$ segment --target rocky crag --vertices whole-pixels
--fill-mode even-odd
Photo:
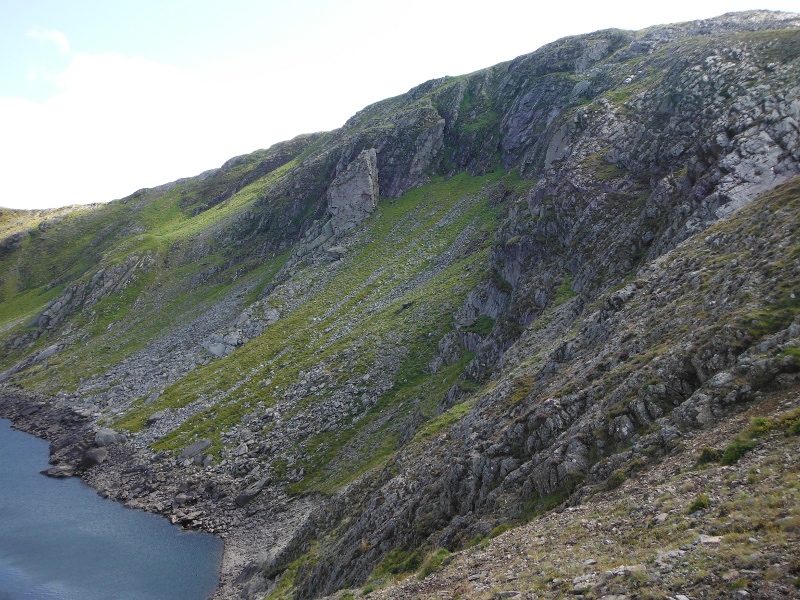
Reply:
[[[52,475],[80,474],[104,495],[227,538],[221,597],[316,597],[351,588],[377,589],[402,573],[429,568],[445,555],[560,506],[587,506],[635,473],[657,473],[696,432],[716,432],[738,412],[760,404],[777,388],[794,387],[800,368],[798,203],[800,196],[800,16],[751,12],[633,32],[612,30],[560,40],[526,56],[468,75],[434,80],[360,111],[337,131],[304,136],[228,162],[219,169],[86,210],[2,213],[0,334],[3,342],[0,378],[8,389],[3,409],[19,426],[52,440]],[[792,577],[790,560],[769,577]],[[787,529],[787,547],[797,549],[796,530]]]

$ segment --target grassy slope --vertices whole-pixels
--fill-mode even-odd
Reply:
[[[311,489],[331,490],[365,466],[380,460],[398,446],[396,419],[417,412],[424,420],[435,416],[437,402],[462,371],[468,356],[432,376],[427,367],[443,334],[452,328],[452,315],[468,292],[484,277],[489,233],[493,229],[495,214],[479,191],[504,175],[500,172],[475,179],[464,174],[446,181],[440,179],[394,200],[383,200],[345,260],[332,267],[301,267],[290,282],[291,294],[281,287],[267,301],[281,312],[281,319],[260,336],[228,357],[199,368],[166,390],[156,402],[140,405],[116,424],[137,431],[154,411],[187,405],[201,398],[217,398],[213,406],[201,412],[156,444],[156,449],[179,449],[193,439],[209,436],[220,450],[222,433],[248,413],[280,402],[289,387],[300,379],[301,374],[320,364],[335,371],[332,388],[365,374],[380,357],[399,349],[401,356],[394,384],[355,426],[326,432],[296,443],[306,458],[300,466],[306,470],[306,478],[294,486],[295,492]],[[438,270],[434,267],[466,227],[472,227],[474,244],[447,266]],[[321,393],[292,407],[286,417],[329,399],[330,393]],[[417,280],[431,270],[437,271],[433,278]]]
[[[186,320],[223,295],[234,280],[232,274],[221,273],[207,285],[193,287],[192,297],[185,294],[193,277],[202,271],[209,271],[230,259],[230,253],[220,249],[198,261],[184,260],[173,267],[169,258],[189,252],[192,245],[201,245],[213,236],[215,231],[264,196],[265,191],[297,163],[292,161],[245,187],[228,199],[206,211],[190,216],[181,208],[188,195],[201,195],[207,191],[195,180],[187,180],[165,191],[157,189],[138,192],[129,198],[92,209],[84,209],[42,218],[32,213],[22,220],[17,212],[12,219],[4,215],[4,222],[13,223],[15,232],[28,229],[20,250],[0,258],[1,285],[0,322],[7,339],[29,331],[31,319],[41,312],[47,303],[60,295],[68,283],[88,281],[97,270],[121,263],[132,256],[153,258],[153,267],[143,271],[120,293],[111,294],[87,311],[74,316],[70,323],[72,330],[80,330],[84,339],[69,355],[55,357],[47,371],[30,370],[22,384],[52,392],[51,384],[60,389],[75,389],[80,378],[99,373],[140,349],[156,336],[181,319]],[[251,262],[242,269],[256,279],[268,279],[277,272],[285,256],[280,256],[264,264]],[[10,353],[0,360],[0,368],[7,368],[19,360],[20,354]],[[33,352],[52,343],[52,338],[44,334],[28,352]],[[234,172],[242,177],[241,166]],[[44,220],[46,226],[35,227]]]

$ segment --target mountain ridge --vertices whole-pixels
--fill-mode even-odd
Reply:
[[[54,475],[80,474],[104,495],[228,537],[220,595],[312,597],[386,580],[441,550],[454,551],[501,525],[521,523],[553,505],[590,499],[593,490],[670,455],[685,432],[705,428],[796,379],[797,178],[800,173],[799,16],[757,11],[633,32],[607,30],[560,40],[522,57],[464,76],[435,79],[359,111],[340,130],[302,136],[226,162],[220,169],[137,193],[99,208],[36,213],[27,232],[18,212],[3,211],[0,381],[56,398],[5,403],[20,425],[54,440]],[[97,428],[112,426],[126,435],[125,443],[97,444]]]

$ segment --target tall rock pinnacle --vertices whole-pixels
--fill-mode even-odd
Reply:
[[[376,209],[379,193],[377,159],[376,149],[372,148],[362,151],[356,159],[347,166],[346,170],[338,175],[331,184],[327,193],[328,210],[332,217],[331,222],[334,234],[337,236],[353,228]]]

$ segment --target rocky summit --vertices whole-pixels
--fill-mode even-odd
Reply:
[[[95,207],[0,212],[0,414],[51,442],[51,476],[79,475],[106,497],[221,536],[226,546],[218,598],[354,598],[502,598],[575,597],[610,598],[782,597],[800,595],[800,487],[798,483],[800,400],[800,15],[757,11],[636,31],[608,30],[559,40],[525,56],[464,76],[436,79],[363,109],[335,131],[305,135],[230,161],[214,170]]]

